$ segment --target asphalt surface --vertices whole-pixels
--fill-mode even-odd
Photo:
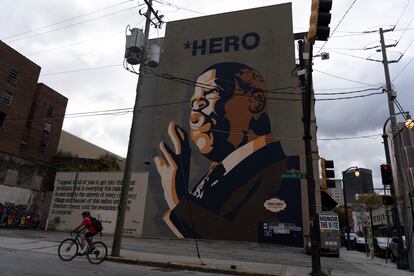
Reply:
[[[311,271],[311,257],[305,254],[303,249],[253,243],[231,242],[186,239],[182,240],[151,238],[133,238],[123,237],[122,242],[121,258],[117,259],[125,264],[105,262],[97,267],[108,268],[99,274],[105,275],[107,271],[117,272],[110,275],[124,275],[123,266],[131,267],[125,263],[145,264],[151,266],[159,266],[158,270],[154,268],[136,266],[140,271],[139,275],[164,275],[156,273],[169,273],[169,275],[181,275],[194,273],[185,270],[191,269],[212,272],[206,269],[212,269],[216,272],[251,275],[281,275],[285,276],[306,275]],[[45,257],[36,261],[36,266],[49,266],[53,268],[55,264],[65,267],[67,263],[61,262],[57,256],[57,247],[60,241],[68,237],[68,233],[50,231],[46,232],[23,229],[8,229],[0,228],[0,254],[7,253],[7,257],[1,260],[7,260],[7,270],[0,269],[0,276],[5,271],[16,273],[7,275],[25,275],[23,269],[32,257],[30,254],[39,254],[33,259],[40,258],[42,253]],[[376,258],[372,260],[368,258],[361,252],[341,250],[340,258],[330,257],[321,257],[322,268],[326,271],[330,271],[331,275],[360,275],[385,276],[391,275],[414,276],[414,274],[407,271],[397,270],[394,263],[385,263],[384,259]],[[75,259],[74,263],[80,266],[80,271],[84,265],[89,269],[91,265],[85,259]],[[111,247],[113,237],[109,235],[97,238]],[[196,247],[199,249],[200,257],[198,257]],[[38,271],[36,267],[29,272]],[[57,275],[55,274],[38,274],[42,275]],[[13,262],[14,258],[21,261]]]

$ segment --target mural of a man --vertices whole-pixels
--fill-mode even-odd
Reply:
[[[162,141],[160,147],[162,154],[153,158],[160,175],[166,201],[169,208],[164,215],[164,220],[177,237],[196,237],[214,239],[258,241],[259,223],[278,221],[277,211],[265,208],[265,201],[274,198],[282,185],[281,174],[290,168],[292,163],[285,155],[279,142],[273,141],[271,133],[271,126],[268,114],[268,99],[265,81],[259,72],[244,64],[227,62],[213,65],[200,74],[196,81],[195,88],[190,104],[191,111],[189,121],[191,139],[202,154],[212,162],[205,176],[194,187],[191,192],[188,191],[191,151],[187,133],[173,122],[169,124],[168,133],[173,145],[173,149]]]

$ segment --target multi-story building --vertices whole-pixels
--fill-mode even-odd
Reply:
[[[53,180],[53,171],[51,166],[52,158],[56,153],[68,99],[44,84],[38,82],[40,67],[4,43],[0,41],[0,163],[0,203],[7,202],[17,204],[31,204],[39,198],[44,199],[45,194],[40,193],[52,190]]]
[[[352,204],[355,200],[355,196],[358,194],[362,194],[371,193],[374,191],[373,186],[372,173],[371,169],[359,168],[360,173],[359,176],[355,176],[355,169],[350,169],[343,177],[343,185],[346,185],[346,198],[348,205]]]

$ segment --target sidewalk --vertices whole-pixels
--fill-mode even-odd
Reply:
[[[264,244],[220,241],[198,240],[186,239],[182,240],[158,238],[137,238],[123,237],[122,242],[122,250],[119,258],[108,256],[108,260],[125,263],[199,271],[212,273],[240,275],[268,275],[297,276],[308,275],[311,270],[311,257],[305,254],[303,249]],[[372,260],[360,252],[342,250],[340,258],[328,257],[320,257],[323,270],[335,276],[360,276],[364,275],[381,276],[395,275],[408,276],[414,276],[412,272],[397,270],[394,263],[385,263],[384,259],[376,258]],[[21,250],[46,253],[56,255],[57,247],[61,240],[68,237],[68,233],[50,231],[16,230],[0,229],[0,247]],[[113,236],[105,235],[97,238],[108,244],[110,254]],[[197,247],[198,247],[201,258],[197,256]]]

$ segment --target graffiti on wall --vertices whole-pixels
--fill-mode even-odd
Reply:
[[[182,127],[173,122],[168,125],[168,135],[172,146],[168,146],[167,141],[160,141],[160,155],[155,156],[154,160],[160,177],[165,199],[168,208],[163,217],[166,224],[177,237],[195,237],[213,239],[256,241],[266,239],[284,239],[286,243],[302,245],[302,227],[300,181],[282,179],[281,174],[291,169],[299,170],[299,158],[295,156],[286,156],[280,142],[275,140],[271,130],[271,119],[269,115],[269,98],[265,80],[259,72],[248,65],[232,62],[225,62],[212,65],[201,73],[195,81],[194,91],[190,101],[189,133]],[[194,145],[193,149],[197,150],[211,162],[197,183],[189,183],[190,165],[192,151],[190,139]],[[269,237],[269,223],[279,227],[289,223],[288,231],[273,232]]]

